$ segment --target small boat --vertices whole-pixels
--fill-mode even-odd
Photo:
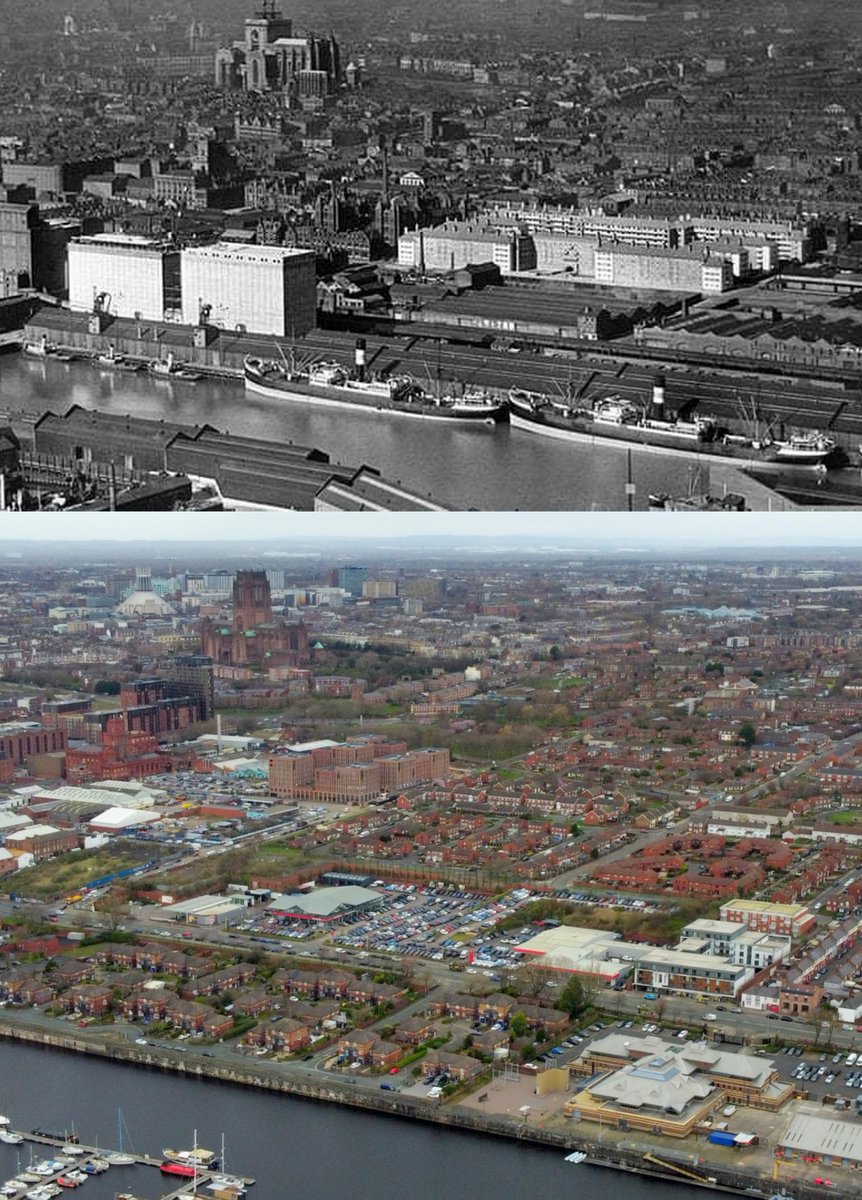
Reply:
[[[213,1167],[217,1161],[217,1155],[214,1151],[196,1147],[190,1150],[178,1150],[170,1148],[164,1148],[162,1152],[163,1158],[171,1162],[194,1165],[196,1163],[198,1167],[207,1168]]]
[[[565,1157],[566,1162],[577,1164],[584,1162],[587,1157],[587,1153],[580,1151],[575,1151]]]
[[[19,1145],[23,1143],[23,1136],[13,1132],[5,1128],[0,1128],[0,1142],[12,1145]]]
[[[67,348],[60,348],[53,352],[52,357],[59,361],[68,362],[78,361],[79,356],[77,353]]]
[[[61,1133],[43,1129],[40,1127],[34,1127],[31,1132],[36,1135],[62,1143],[78,1144],[81,1140],[76,1133],[65,1131]]]
[[[186,1178],[195,1178],[198,1170],[198,1165],[193,1163],[162,1161],[160,1165],[160,1171],[164,1174],[178,1176]]]
[[[233,1177],[220,1175],[216,1175],[209,1179],[205,1185],[208,1189],[218,1193],[226,1193],[236,1197],[244,1195],[247,1189],[243,1180]]]
[[[96,355],[90,360],[100,368],[129,372],[137,372],[143,369],[143,363],[116,353],[112,345],[106,350]]]
[[[55,351],[56,347],[48,342],[47,336],[43,334],[38,342],[25,342],[22,347],[24,353],[34,357],[44,358],[48,357]]]
[[[62,1175],[57,1178],[56,1182],[59,1187],[69,1189],[80,1187],[80,1180],[74,1180],[68,1176],[62,1176]]]
[[[117,1122],[118,1120],[118,1133],[119,1149],[102,1155],[102,1157],[109,1165],[116,1166],[123,1166],[134,1165],[136,1160],[134,1155],[124,1151],[123,1146],[123,1139],[124,1131],[128,1139],[128,1132],[123,1115],[122,1109],[118,1109]]]
[[[154,359],[148,365],[148,370],[155,376],[163,378],[177,379],[191,383],[196,382],[201,378],[201,374],[190,369],[182,364],[175,363],[172,353],[168,353],[167,359]]]
[[[82,1156],[86,1153],[84,1149],[78,1145],[71,1143],[61,1146],[61,1152],[65,1155],[73,1157]]]

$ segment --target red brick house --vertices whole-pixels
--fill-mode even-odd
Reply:
[[[278,1021],[262,1023],[246,1035],[246,1042],[270,1049],[294,1053],[306,1048],[311,1042],[311,1030],[306,1022],[288,1017],[281,1017]]]
[[[112,988],[99,984],[85,985],[74,985],[64,996],[64,1007],[69,1011],[76,1011],[89,1015],[101,1015],[107,1013],[111,1007],[112,995]]]
[[[434,1036],[434,1020],[428,1017],[414,1017],[400,1023],[397,1027],[395,1033],[395,1038],[399,1041],[414,1045],[418,1045]]]
[[[225,1036],[230,1032],[234,1025],[234,1019],[232,1015],[228,1013],[220,1013],[210,1010],[210,1015],[204,1018],[202,1029],[205,1035],[212,1038]]]
[[[355,1030],[342,1035],[338,1039],[338,1053],[351,1061],[359,1061],[363,1063],[370,1063],[373,1045],[378,1039],[374,1033],[364,1030]]]
[[[166,1006],[165,1019],[175,1026],[189,1032],[202,1031],[206,1019],[213,1014],[213,1008],[194,1002],[172,997],[170,1003]]]

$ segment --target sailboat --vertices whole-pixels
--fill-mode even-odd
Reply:
[[[220,1169],[219,1174],[213,1174],[206,1186],[218,1196],[225,1196],[233,1199],[244,1195],[247,1189],[243,1178],[226,1174],[226,1164],[224,1140],[224,1134],[222,1134],[221,1142]]]
[[[118,1139],[119,1147],[117,1151],[108,1152],[104,1156],[105,1161],[114,1166],[125,1165],[134,1165],[136,1161],[134,1155],[123,1151],[123,1137],[124,1129],[128,1140],[128,1130],[125,1124],[122,1109],[118,1108]]]
[[[10,1130],[10,1120],[5,1116],[0,1115],[0,1142],[13,1145],[21,1145],[24,1139],[20,1134],[15,1133]]]

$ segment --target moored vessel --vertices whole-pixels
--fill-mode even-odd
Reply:
[[[249,391],[276,400],[344,408],[359,411],[407,416],[422,419],[453,421],[469,425],[494,424],[507,418],[506,402],[482,390],[464,388],[460,394],[432,394],[415,380],[407,376],[368,377],[365,366],[365,349],[363,339],[357,342],[355,367],[353,373],[338,362],[313,362],[305,366],[289,363],[286,358],[282,363],[247,357],[244,363],[245,388]]]
[[[165,1147],[162,1151],[162,1157],[170,1162],[193,1165],[206,1169],[213,1167],[217,1161],[217,1155],[215,1151],[195,1147],[189,1150],[179,1150]]]
[[[164,1174],[177,1176],[185,1178],[194,1178],[199,1168],[199,1164],[188,1163],[172,1161],[163,1161],[160,1165],[160,1171]]]
[[[166,359],[154,359],[148,365],[148,369],[151,374],[159,378],[177,379],[191,383],[197,382],[201,378],[201,374],[189,368],[183,364],[174,362],[173,354],[169,352]]]
[[[664,381],[656,383],[649,411],[616,394],[596,399],[590,407],[581,406],[579,402],[514,388],[508,394],[511,426],[516,429],[572,442],[604,443],[687,457],[779,469],[789,466],[806,466],[821,469],[837,463],[843,456],[834,438],[816,431],[798,431],[785,438],[751,437],[733,432],[711,416],[696,416],[693,420],[669,419],[664,412]]]

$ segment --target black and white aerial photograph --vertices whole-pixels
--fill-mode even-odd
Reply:
[[[591,511],[769,511],[862,508],[860,133],[862,36],[858,0],[762,0],[441,0],[437,3],[330,0],[1,0],[0,54],[0,509],[15,510]]]

